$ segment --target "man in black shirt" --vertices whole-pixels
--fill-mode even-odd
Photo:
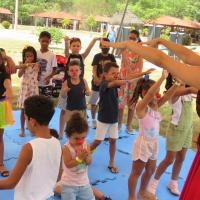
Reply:
[[[112,53],[111,55],[109,52],[109,48],[106,48],[100,44],[101,51],[102,52],[95,55],[92,62],[93,70],[92,89],[92,94],[90,100],[91,107],[92,123],[92,128],[96,128],[96,112],[97,106],[99,99],[99,86],[102,80],[102,76],[103,70],[104,65],[108,62],[116,62],[115,58]],[[110,41],[106,38],[103,38],[104,41]]]

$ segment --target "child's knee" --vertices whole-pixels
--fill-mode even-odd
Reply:
[[[116,139],[110,138],[109,141],[110,145],[115,145],[116,143]]]

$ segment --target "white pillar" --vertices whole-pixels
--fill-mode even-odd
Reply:
[[[14,23],[14,30],[18,29],[17,28],[18,22],[18,9],[19,1],[17,0],[15,0],[15,16],[14,20],[15,18]]]

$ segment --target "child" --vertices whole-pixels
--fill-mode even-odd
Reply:
[[[160,163],[156,171],[155,176],[150,185],[148,189],[149,192],[155,195],[156,188],[159,180],[162,174],[164,173],[168,166],[174,162],[172,170],[172,174],[171,179],[167,187],[172,194],[179,196],[180,194],[177,181],[179,176],[182,165],[186,155],[187,149],[191,147],[193,130],[192,127],[192,118],[193,114],[192,105],[192,98],[191,93],[196,93],[197,95],[198,90],[192,87],[179,86],[176,90],[174,94],[170,99],[170,103],[172,107],[173,112],[172,113],[171,122],[167,131],[167,135],[166,146],[167,151],[165,159]],[[166,89],[169,89],[172,85],[172,77],[170,74],[167,80]]]
[[[62,188],[61,194],[62,200],[82,199],[83,200],[95,200],[91,186],[89,182],[88,174],[87,169],[92,160],[89,146],[86,144],[85,139],[87,135],[88,129],[88,125],[86,120],[78,113],[74,113],[68,121],[66,129],[66,133],[68,138],[68,142],[64,145],[63,150],[63,173],[61,178]]]
[[[11,100],[13,96],[11,84],[10,76],[6,71],[6,69],[3,58],[1,52],[0,54],[0,172],[1,176],[6,177],[10,174],[9,173],[5,167],[3,163],[4,151],[4,143],[3,138],[4,128],[9,125],[11,125],[15,122],[14,121],[12,114],[12,111]]]
[[[110,159],[109,163],[108,168],[112,173],[118,173],[118,169],[115,165],[114,160],[116,145],[116,141],[118,137],[118,87],[124,84],[133,82],[135,80],[117,80],[118,78],[119,72],[119,68],[117,64],[113,62],[109,62],[104,65],[103,74],[103,79],[100,85],[100,89],[99,96],[100,94],[99,106],[98,119],[97,123],[96,136],[95,140],[91,145],[91,150],[94,150],[104,139],[106,134],[108,133],[110,137]]]
[[[96,128],[96,112],[97,106],[99,99],[99,86],[102,80],[103,68],[104,64],[108,62],[116,62],[115,58],[112,53],[111,55],[109,52],[109,48],[105,48],[105,47],[101,45],[101,42],[100,45],[101,53],[96,54],[93,59],[92,63],[93,69],[92,90],[92,92],[90,100],[91,107],[92,123],[92,128]],[[104,41],[110,41],[106,38],[101,39]]]
[[[3,58],[6,69],[6,71],[8,74],[12,74],[16,73],[16,67],[14,62],[12,58],[6,54],[6,51],[2,48],[0,48],[0,53],[2,54],[2,58]]]
[[[56,73],[57,63],[55,54],[51,51],[49,49],[49,45],[51,41],[51,35],[49,32],[45,31],[42,31],[39,36],[39,40],[41,47],[39,51],[37,51],[37,56],[39,60],[40,68],[38,79],[39,81],[39,94],[42,95],[49,97],[53,96],[52,95],[52,78]]]
[[[18,102],[18,107],[21,108],[20,120],[21,122],[21,131],[19,135],[20,137],[24,137],[25,135],[25,131],[24,127],[25,123],[24,108],[24,102],[28,97],[39,94],[38,87],[38,82],[37,77],[38,79],[39,66],[40,65],[36,64],[37,56],[36,50],[32,47],[30,46],[28,46],[23,49],[22,56],[23,63],[28,65],[28,67],[24,67],[19,70],[18,73],[18,77],[21,78],[22,76],[21,87]],[[36,63],[34,64],[28,64],[30,63]]]
[[[100,39],[98,38],[94,38],[90,43],[86,49],[84,53],[80,54],[81,46],[81,40],[78,38],[70,38],[66,36],[65,39],[65,54],[67,62],[66,66],[68,67],[69,63],[73,60],[75,60],[79,61],[81,69],[81,76],[83,79],[84,75],[84,61],[89,54],[96,41]],[[60,121],[59,134],[60,138],[62,138],[64,129],[65,121],[65,113],[66,109],[67,95],[63,96],[60,94],[58,102],[58,107],[61,108],[60,117]],[[68,70],[66,70],[64,81],[68,77]],[[69,50],[71,50],[71,53],[69,53]]]
[[[126,132],[130,134],[134,134],[134,132],[132,128],[132,122],[134,114],[135,105],[131,105],[129,102],[133,94],[137,81],[133,82],[135,83],[130,84],[121,86],[119,92],[119,131],[121,128],[123,119],[124,109],[126,105],[128,108],[127,120],[126,127]],[[122,59],[121,62],[120,74],[122,79],[126,79],[129,74],[133,73],[137,74],[142,73],[143,67],[143,62],[142,57],[138,55],[132,51],[128,49],[125,48],[121,50]],[[128,36],[130,41],[133,41],[138,42],[139,38],[139,32],[136,30],[131,30]]]
[[[15,188],[14,200],[26,200],[30,199],[39,200],[45,200],[53,195],[53,189],[55,184],[58,177],[61,159],[61,147],[59,141],[55,138],[50,135],[50,131],[48,125],[54,113],[54,106],[52,101],[46,97],[42,96],[33,96],[27,98],[24,103],[24,109],[26,122],[28,129],[37,137],[28,143],[23,146],[16,164],[10,175],[7,179],[0,180],[0,189],[8,189]]]
[[[158,110],[168,99],[173,93],[176,87],[176,86],[171,87],[165,95],[161,99],[158,94],[159,89],[163,81],[166,79],[166,75],[164,71],[161,77],[156,83],[154,81],[147,78],[139,80],[133,95],[132,101],[136,103],[140,95],[143,99],[137,103],[136,108],[136,114],[139,121],[139,134],[133,144],[133,151],[132,159],[133,161],[132,166],[132,170],[128,180],[129,194],[129,200],[136,200],[136,187],[139,176],[142,174],[140,187],[138,195],[139,199],[147,199],[146,189],[150,179],[155,170],[158,151],[158,143],[159,129],[161,118],[161,116]],[[143,174],[142,175],[143,170],[145,170]]]
[[[86,109],[86,102],[85,95],[89,96],[90,94],[90,90],[86,81],[83,77],[79,76],[81,75],[81,71],[79,62],[75,60],[73,61],[71,61],[68,66],[68,72],[69,78],[67,78],[63,84],[61,91],[61,95],[65,95],[67,93],[66,115],[66,121],[67,123],[74,112],[79,112],[82,117],[86,119],[87,118]]]

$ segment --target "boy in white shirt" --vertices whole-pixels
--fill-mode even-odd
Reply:
[[[32,134],[37,137],[28,143],[23,146],[15,166],[7,179],[0,180],[0,189],[11,189],[15,187],[14,200],[45,200],[49,198],[53,195],[53,190],[57,180],[59,172],[61,160],[61,146],[59,142],[56,138],[51,136],[50,131],[48,125],[54,113],[54,107],[53,103],[49,98],[42,96],[33,96],[26,99],[24,103],[24,107],[26,123],[28,128]]]
[[[56,55],[51,51],[48,48],[51,41],[51,35],[49,32],[45,31],[42,31],[39,36],[39,40],[41,47],[39,51],[37,51],[37,56],[39,61],[40,67],[39,78],[38,76],[39,84],[39,94],[42,95],[49,97],[53,96],[52,95],[52,78],[56,73],[57,66]]]

